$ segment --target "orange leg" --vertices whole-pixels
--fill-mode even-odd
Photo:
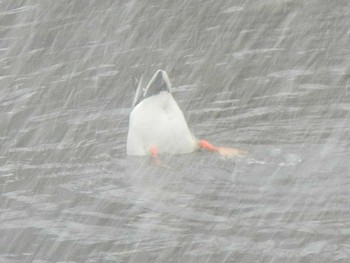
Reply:
[[[160,165],[159,152],[157,147],[153,145],[150,147],[151,159],[152,157],[152,162],[157,165]]]
[[[199,145],[201,149],[204,149],[209,151],[216,152],[218,151],[218,147],[215,146],[211,144],[207,141],[205,140],[201,140],[200,142],[199,140]]]

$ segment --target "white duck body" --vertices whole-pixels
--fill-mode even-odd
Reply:
[[[156,147],[160,153],[182,154],[192,152],[198,149],[198,141],[194,136],[189,129],[183,114],[173,97],[170,91],[170,83],[165,71],[158,70],[153,77],[145,89],[142,100],[138,103],[137,102],[140,98],[135,97],[135,106],[130,115],[128,138],[127,139],[127,155],[137,155],[141,156],[150,154],[151,147]],[[140,96],[140,87],[136,94],[136,96]]]

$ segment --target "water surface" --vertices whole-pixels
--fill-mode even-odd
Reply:
[[[350,7],[348,1],[140,1],[12,1],[0,1],[0,261],[7,262],[348,262],[350,255],[350,171],[349,167],[350,125],[350,84],[349,73]],[[221,145],[233,146],[249,150],[249,155],[242,158],[224,159],[215,154],[200,152],[188,155],[162,157],[171,168],[153,167],[147,158],[126,157],[126,138],[135,77],[149,79],[158,68],[167,70],[173,85],[174,94],[195,135]]]

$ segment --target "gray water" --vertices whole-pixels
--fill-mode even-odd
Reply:
[[[350,2],[313,0],[155,1],[80,1],[0,0],[0,262],[318,262],[350,262],[350,172],[349,161],[350,133]],[[134,88],[134,79],[143,76],[148,80],[158,68],[168,71],[173,86],[174,96],[183,110],[190,126],[196,136],[217,144],[245,149],[250,153],[242,158],[226,159],[208,152],[161,157],[170,168],[152,166],[147,158],[126,157],[126,138]]]

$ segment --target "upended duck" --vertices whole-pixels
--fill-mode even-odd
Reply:
[[[244,155],[244,151],[238,149],[223,147],[217,147],[205,140],[198,140],[192,133],[189,128],[182,112],[172,95],[171,90],[171,85],[167,73],[162,70],[157,70],[145,88],[139,83],[135,96],[133,105],[133,109],[130,114],[129,129],[127,139],[127,155],[144,156],[149,155],[158,160],[158,155],[162,153],[177,154],[184,154],[193,152],[201,149],[213,152],[217,152],[223,156],[239,156]]]

